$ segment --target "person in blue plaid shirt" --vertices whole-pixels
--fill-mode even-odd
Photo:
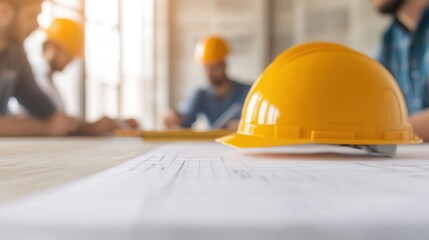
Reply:
[[[393,21],[384,34],[380,46],[377,51],[375,58],[385,66],[393,75],[401,88],[406,101],[411,123],[416,133],[425,140],[429,142],[429,0],[372,0],[374,5],[379,12],[383,14],[388,14],[393,16]]]

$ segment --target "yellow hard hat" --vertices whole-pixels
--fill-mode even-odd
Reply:
[[[204,39],[197,44],[195,48],[195,57],[199,62],[204,64],[209,63],[215,63],[224,60],[225,58],[229,53],[229,49],[228,45],[225,40],[219,37],[211,36]]]
[[[218,141],[230,145],[243,148],[277,146],[283,145],[312,143],[350,145],[385,145],[421,143],[421,140],[414,134],[410,124],[406,107],[401,91],[392,75],[379,63],[367,56],[346,47],[331,43],[316,42],[304,44],[291,48],[280,55],[262,74],[249,93],[243,109],[242,117],[237,133],[218,139]]]
[[[83,52],[84,42],[84,34],[82,26],[80,24],[69,19],[59,18],[61,19],[54,19],[50,26],[45,30],[47,35],[47,39],[61,46],[68,52],[74,56],[81,56]]]

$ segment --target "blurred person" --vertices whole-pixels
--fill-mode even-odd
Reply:
[[[55,106],[38,86],[34,78],[32,70],[23,47],[24,40],[39,27],[37,18],[41,11],[41,6],[42,0],[0,0],[0,136],[62,136],[74,134],[75,135],[94,135],[111,130],[113,123],[103,118],[96,126],[89,124],[80,122],[76,119],[68,116],[61,111],[58,111]],[[30,116],[18,117],[8,116],[8,102],[11,97],[15,97],[18,101],[27,111]]]
[[[68,117],[63,113],[56,111],[54,106],[38,87],[34,79],[31,68],[23,48],[23,40],[35,30],[38,28],[37,18],[41,10],[41,0],[0,0],[0,136],[58,136],[70,134],[78,129],[78,123],[76,119]],[[32,117],[26,117],[20,118],[7,116],[8,112],[8,102],[11,97],[15,97],[28,111]]]
[[[76,59],[82,57],[84,49],[84,31],[82,26],[78,22],[64,18],[58,18],[53,20],[49,27],[43,31],[46,33],[46,39],[42,44],[42,49],[41,56],[32,61],[33,70],[36,81],[41,89],[50,99],[55,106],[57,111],[65,112],[66,111],[63,99],[57,87],[54,82],[53,75],[56,73],[60,73]],[[117,120],[106,117],[103,118],[93,123],[82,123],[76,134],[85,135],[103,135],[111,133],[115,129],[120,127]],[[134,119],[129,119],[124,122],[132,128],[136,128],[138,124]]]
[[[54,19],[48,28],[44,30],[46,37],[42,44],[41,52],[38,51],[34,58],[30,58],[30,62],[32,66],[36,81],[41,89],[50,99],[54,104],[58,111],[66,111],[63,99],[54,81],[53,75],[64,71],[74,60],[82,57],[84,45],[84,32],[82,26],[78,23],[72,20],[63,18]]]
[[[227,74],[227,67],[226,58],[229,53],[229,48],[224,39],[218,37],[210,36],[198,43],[195,49],[195,56],[197,60],[202,66],[209,84],[208,86],[197,89],[187,98],[179,111],[171,109],[166,114],[164,118],[164,124],[168,129],[183,128],[191,128],[194,123],[197,119],[198,114],[203,114],[208,120],[211,128],[224,128],[232,130],[236,130],[241,116],[241,109],[247,96],[250,86],[231,80]]]
[[[382,63],[393,74],[402,90],[405,98],[410,117],[410,121],[415,132],[424,140],[429,141],[429,9],[429,0],[372,0],[375,7],[381,14],[391,15],[393,19],[383,36],[380,47],[376,55],[376,59]]]

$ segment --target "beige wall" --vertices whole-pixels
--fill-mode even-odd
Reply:
[[[388,19],[383,19],[375,13],[369,0],[170,0],[170,63],[170,104],[175,107],[193,88],[205,84],[205,80],[200,68],[193,60],[193,47],[199,39],[208,34],[216,34],[224,36],[230,41],[233,52],[229,60],[229,69],[232,77],[247,82],[252,83],[271,60],[279,53],[289,47],[302,42],[319,40],[332,41],[342,43],[369,54],[373,51],[383,30],[388,22]]]

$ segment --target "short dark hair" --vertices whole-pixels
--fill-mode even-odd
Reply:
[[[405,0],[391,0],[385,2],[380,6],[379,6],[377,10],[382,14],[397,14],[397,13],[405,3]]]
[[[26,5],[33,4],[40,4],[45,0],[0,0],[0,2],[5,2],[9,4],[13,7],[15,8],[19,8]]]

